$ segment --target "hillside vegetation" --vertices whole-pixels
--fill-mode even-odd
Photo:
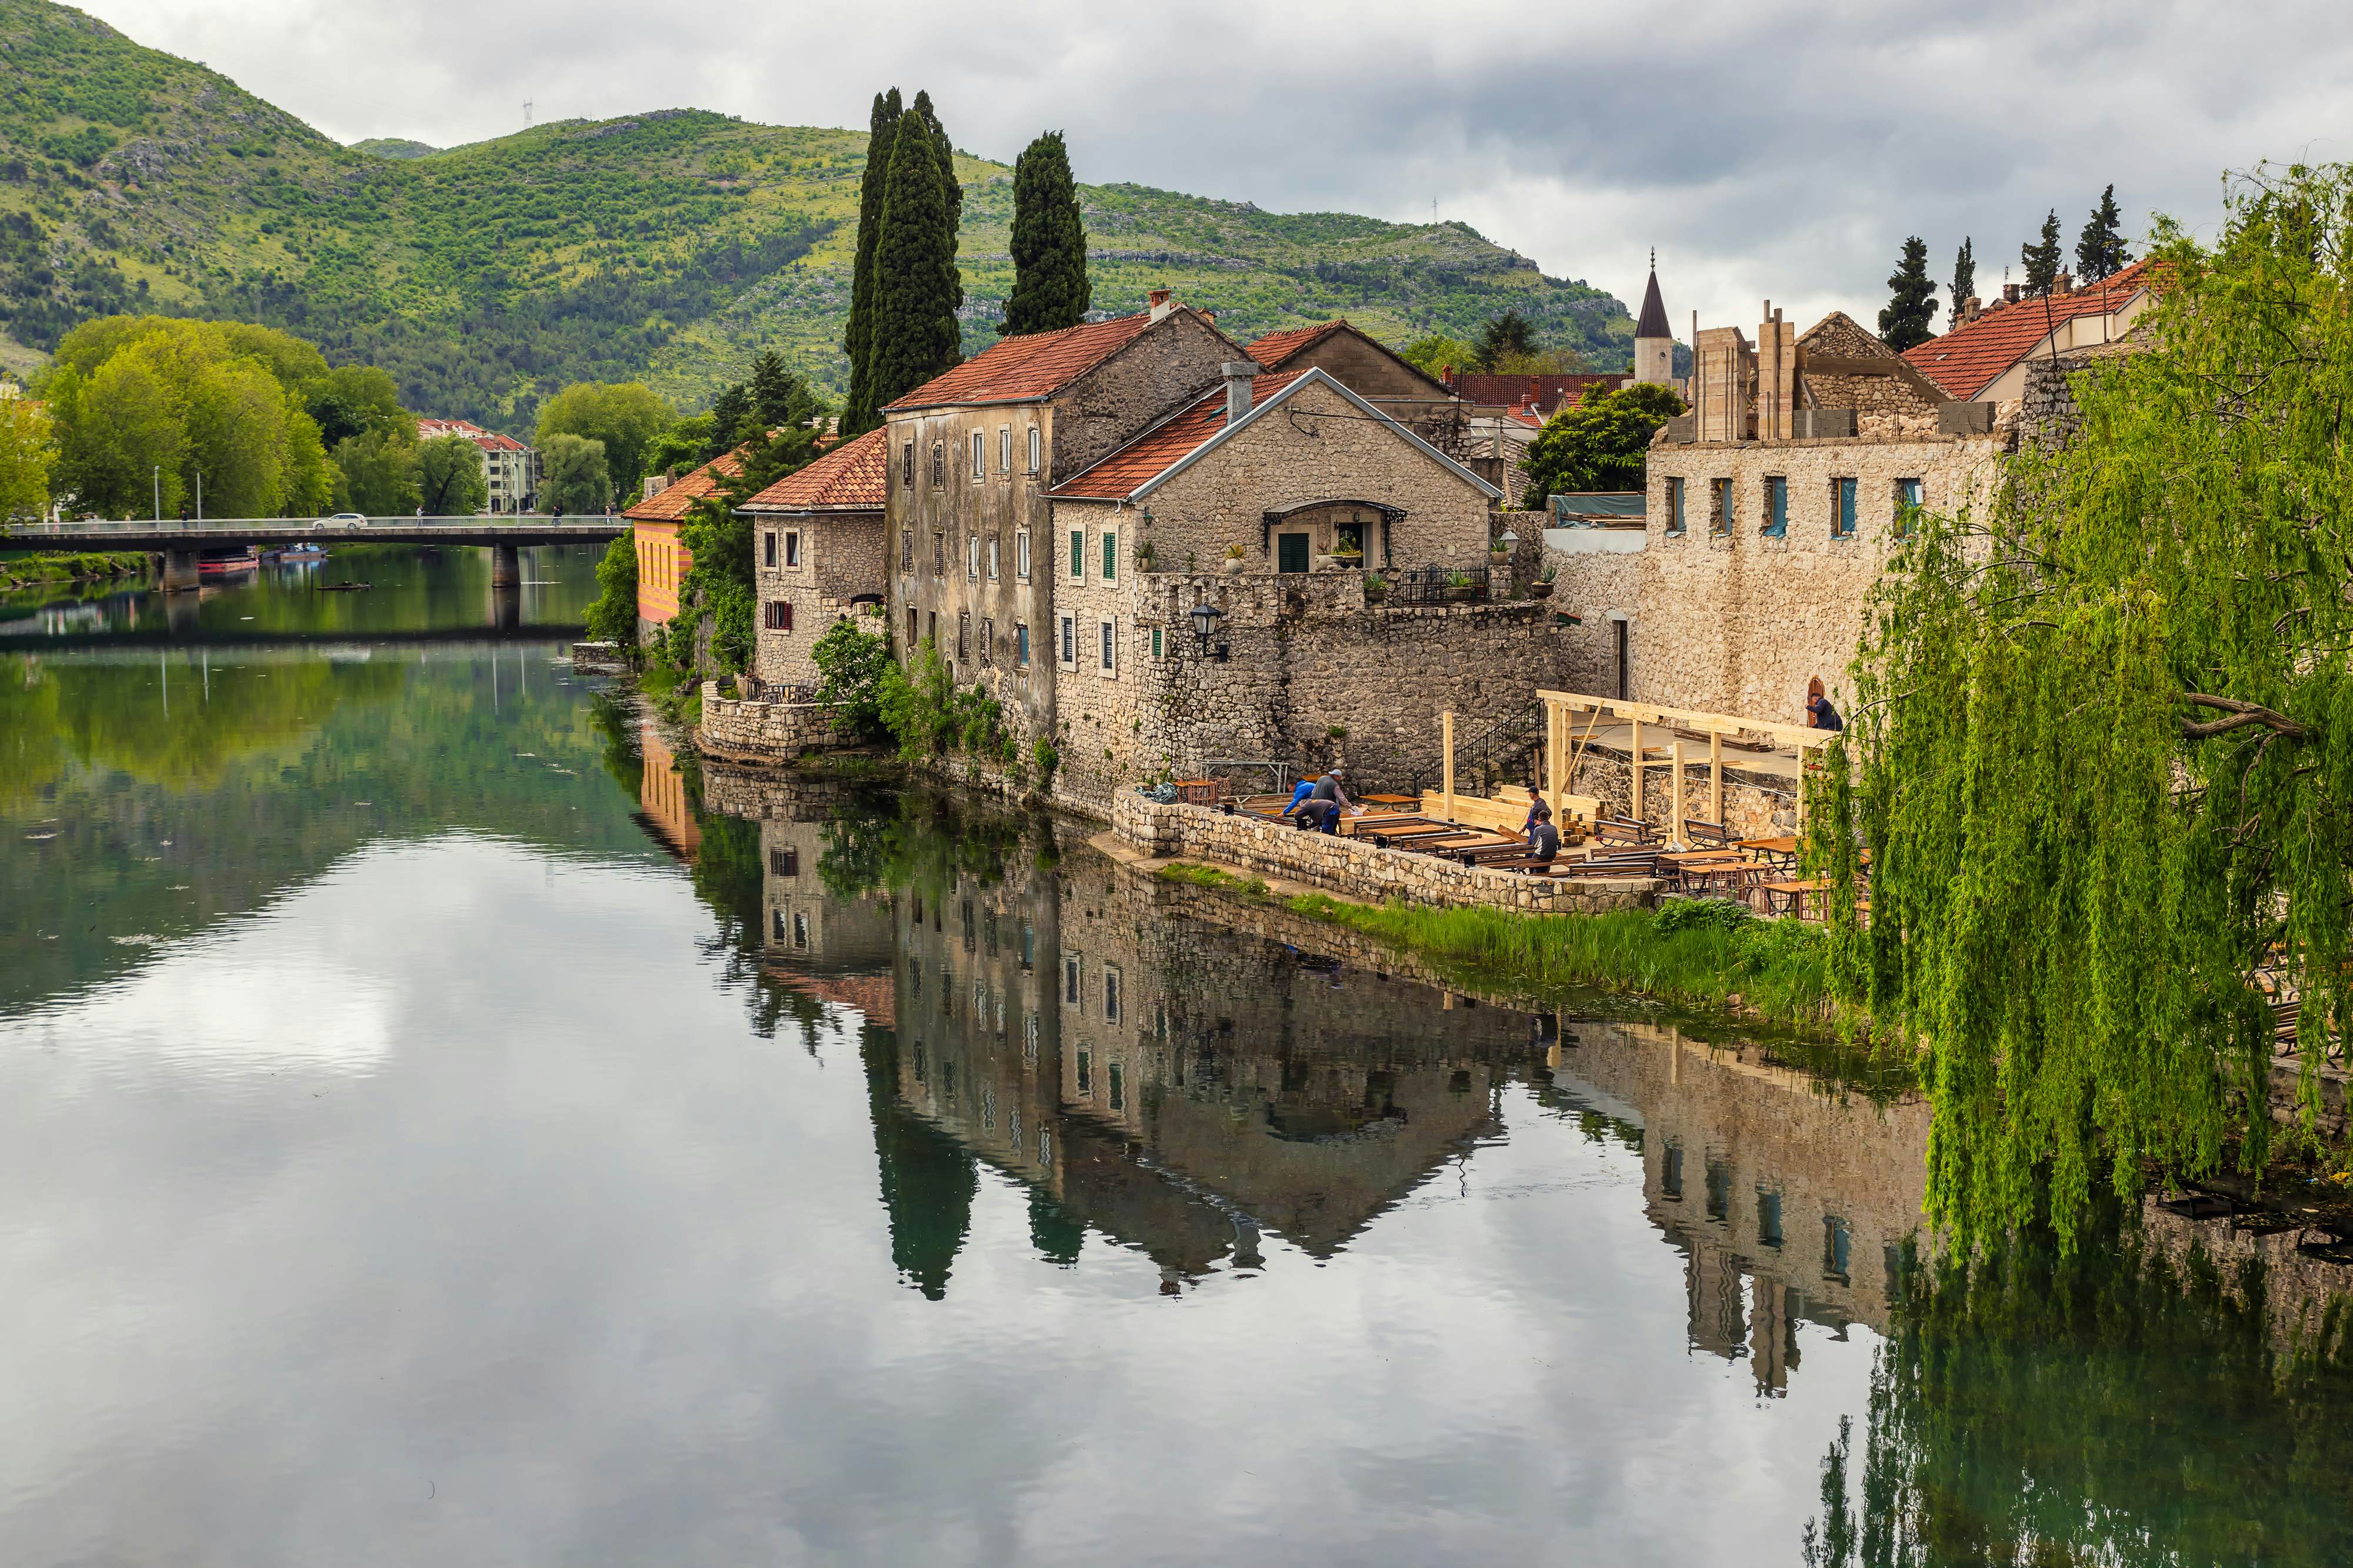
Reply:
[[[26,363],[85,318],[125,310],[236,318],[279,325],[314,341],[333,362],[368,361],[394,373],[410,407],[522,431],[540,398],[571,381],[644,379],[684,405],[697,405],[770,346],[814,384],[839,393],[864,131],[754,125],[702,110],[663,110],[601,122],[564,122],[448,151],[387,139],[346,148],[202,67],[140,46],[81,12],[39,0],[0,0],[0,364]],[[1583,283],[1553,279],[1462,225],[1398,226],[1343,214],[1271,214],[1250,205],[1120,184],[1080,187],[1098,311],[1138,309],[1148,288],[1170,286],[1238,337],[1339,314],[1397,344],[1431,331],[1467,339],[1486,317],[1516,307],[1543,340],[1611,369],[1630,363],[1632,319],[1620,301]],[[1011,169],[959,153],[966,352],[987,345],[1010,288]]]

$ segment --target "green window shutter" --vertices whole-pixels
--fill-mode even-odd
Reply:
[[[1072,530],[1070,534],[1071,549],[1071,574],[1074,580],[1082,578],[1084,566],[1083,531]]]
[[[1106,530],[1102,536],[1102,563],[1101,579],[1106,583],[1116,579],[1116,561],[1117,535],[1115,531]]]

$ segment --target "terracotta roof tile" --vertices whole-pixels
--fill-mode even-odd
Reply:
[[[1225,424],[1226,394],[1222,384],[1131,443],[1052,491],[1056,498],[1122,500],[1216,436]],[[1261,374],[1252,380],[1252,404],[1258,406],[1310,371],[1302,371]]]
[[[1556,412],[1562,405],[1577,403],[1593,387],[1613,388],[1630,378],[1626,373],[1586,373],[1525,374],[1482,374],[1457,373],[1450,386],[1455,395],[1465,401],[1481,405],[1500,405],[1514,409],[1532,407],[1541,413]]]
[[[723,455],[680,478],[651,498],[643,500],[623,511],[624,518],[634,522],[673,522],[681,520],[694,500],[715,490],[721,480],[738,472],[742,464],[736,452]]]
[[[1323,338],[1348,325],[1345,318],[1266,333],[1246,346],[1249,356],[1263,369],[1271,371],[1278,369],[1292,357]]]
[[[2031,298],[2001,307],[1905,352],[1901,356],[1956,399],[1973,399],[2042,341],[2055,326],[2081,316],[2100,314],[2120,307],[2150,282],[2145,260],[2127,267],[2102,283],[2087,285],[2068,295],[2044,299]]]
[[[888,475],[888,428],[877,428],[851,440],[753,496],[745,504],[747,510],[798,511],[818,510],[880,510],[884,507]]]
[[[945,405],[1027,401],[1048,396],[1111,356],[1154,323],[1148,311],[1048,332],[1008,337],[887,405],[889,410],[914,409]]]

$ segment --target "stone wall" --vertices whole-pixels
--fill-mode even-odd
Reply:
[[[1537,879],[1472,867],[1345,837],[1303,831],[1292,826],[1180,804],[1159,804],[1132,790],[1123,792],[1113,805],[1113,827],[1125,841],[1157,857],[1199,858],[1377,902],[1393,899],[1418,905],[1456,908],[1485,907],[1540,913],[1589,913],[1649,907],[1656,902],[1660,883],[1651,879]]]
[[[755,677],[765,681],[814,686],[822,677],[810,655],[816,641],[836,622],[865,607],[859,599],[872,605],[873,629],[880,629],[888,586],[884,522],[881,512],[762,515],[755,523]],[[790,629],[770,626],[766,605],[779,602],[791,605]],[[791,535],[797,535],[797,552],[787,547]],[[767,565],[773,540],[776,566]],[[797,565],[785,564],[797,552]]]
[[[720,698],[716,682],[702,684],[702,712],[695,732],[696,750],[705,755],[750,763],[788,761],[809,751],[853,744],[835,727],[832,705],[736,700]]]

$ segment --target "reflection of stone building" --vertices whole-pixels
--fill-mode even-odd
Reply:
[[[636,817],[662,845],[681,858],[691,860],[700,847],[701,832],[672,752],[665,743],[658,725],[649,718],[641,721],[639,734],[641,755],[640,809]]]
[[[1761,1046],[1710,1047],[1667,1027],[1582,1020],[1567,1025],[1556,1058],[1554,1092],[1567,1100],[1626,1107],[1638,1118],[1647,1211],[1686,1258],[1692,1342],[1729,1360],[1747,1355],[1761,1390],[1781,1391],[1797,1362],[1796,1325],[1802,1320],[1842,1330],[1852,1321],[1885,1330],[1894,1259],[1917,1225],[1923,1204],[1928,1119],[1926,1101],[1907,1096],[1883,1109],[1858,1094],[1835,1094],[1803,1071],[1773,1064]]]
[[[827,894],[819,872],[829,811],[822,803],[762,820],[763,968],[806,994],[860,1011],[870,1024],[888,1028],[894,1020],[891,910],[880,895],[843,899]]]

